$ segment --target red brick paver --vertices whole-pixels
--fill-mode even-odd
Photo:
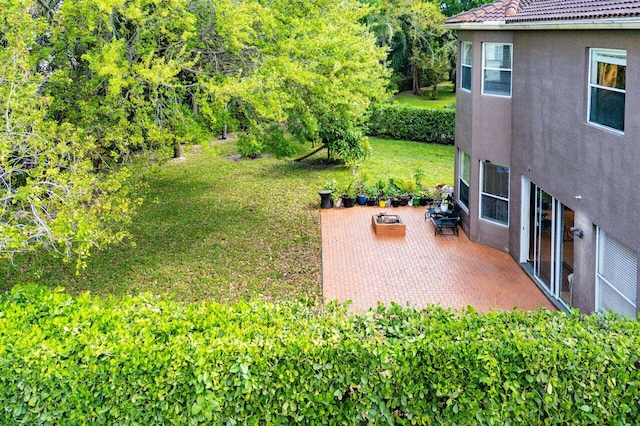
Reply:
[[[482,312],[493,310],[532,310],[540,307],[555,308],[509,255],[503,252],[471,242],[461,230],[459,237],[449,235],[435,236],[433,225],[424,219],[425,207],[380,208],[376,207],[356,206],[352,208],[337,208],[322,210],[322,255],[323,295],[326,300],[337,299],[341,302],[352,300],[354,309],[359,310],[377,306],[378,302],[387,304],[393,301],[405,306],[423,307],[429,304],[439,304],[445,307],[464,308],[470,305]],[[405,237],[375,235],[371,225],[371,216],[382,211],[391,214],[399,214],[407,227]]]

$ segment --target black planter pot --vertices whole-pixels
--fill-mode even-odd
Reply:
[[[391,203],[392,207],[399,207],[400,205],[400,200],[395,198],[393,199],[392,199]]]
[[[329,190],[322,190],[318,192],[321,197],[321,208],[324,209],[328,209],[333,207],[333,203],[331,199],[331,195],[333,191]]]
[[[355,203],[355,198],[343,197],[342,201],[343,207],[348,208],[353,207]]]
[[[420,197],[419,201],[420,205],[420,206],[424,206],[428,205],[428,199],[425,197]]]
[[[368,197],[367,200],[366,205],[369,206],[373,206],[377,205],[378,199],[374,197]]]
[[[410,199],[410,197],[406,196],[402,196],[400,199],[400,206],[407,206]]]

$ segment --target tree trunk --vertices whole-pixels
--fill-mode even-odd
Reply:
[[[325,145],[323,145],[313,151],[301,157],[295,159],[294,161],[297,162],[301,161],[311,156],[316,153],[325,148]]]
[[[450,72],[450,81],[452,82],[453,86],[452,93],[456,93],[457,85],[457,73],[456,68],[453,68]]]
[[[227,138],[227,126],[228,125],[224,124],[220,138],[222,140],[226,140]]]
[[[421,91],[422,83],[421,77],[419,69],[414,62],[411,66],[413,81],[413,94],[419,96],[421,95]]]

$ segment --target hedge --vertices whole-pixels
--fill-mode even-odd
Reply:
[[[207,302],[187,306],[147,295],[117,299],[101,299],[86,295],[71,297],[60,289],[53,291],[34,286],[17,287],[0,297],[0,424],[140,424],[412,424],[425,425],[526,424],[637,424],[640,418],[639,323],[609,317],[569,315],[545,311],[479,314],[471,310],[460,312],[433,307],[422,311],[394,306],[356,315],[347,315],[342,306],[313,307],[300,302],[269,303],[259,302],[225,306]]]
[[[455,109],[451,108],[428,109],[412,107],[393,103],[377,104],[372,107],[368,125],[368,135],[387,137],[395,139],[409,140],[453,145],[455,134]]]

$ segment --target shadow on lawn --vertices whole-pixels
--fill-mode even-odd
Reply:
[[[305,221],[306,202],[301,206],[299,200],[286,200],[286,189],[290,181],[281,174],[292,172],[286,164],[248,168],[237,165],[221,167],[217,176],[205,162],[185,167],[179,164],[145,176],[148,188],[144,196],[146,200],[130,227],[135,246],[125,243],[94,253],[88,262],[88,266],[76,276],[73,264],[63,266],[49,254],[18,257],[14,266],[6,265],[0,270],[5,277],[2,287],[6,289],[18,283],[35,282],[51,286],[62,286],[72,293],[90,292],[102,295],[136,294],[149,291],[158,294],[168,293],[183,301],[210,299],[226,302],[255,297],[314,297],[320,288],[296,288],[296,279],[306,272],[304,265],[309,237],[298,231],[283,237],[282,230],[286,221]],[[258,192],[268,186],[267,200],[247,194],[247,190]],[[269,179],[269,184],[259,185],[255,177]],[[300,263],[299,267],[290,266],[289,262]],[[292,210],[294,205],[304,213]],[[312,266],[310,272],[318,274]],[[238,183],[237,189],[230,182]]]

